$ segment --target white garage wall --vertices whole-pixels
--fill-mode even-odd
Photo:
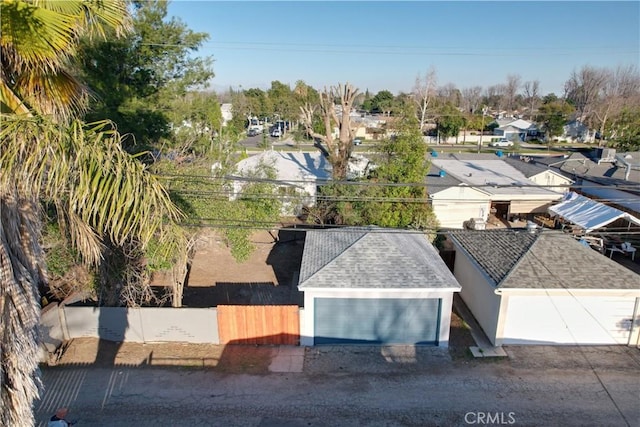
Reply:
[[[504,321],[504,330],[500,340],[502,344],[589,344],[596,345],[619,344],[626,345],[629,339],[635,302],[635,297],[598,296],[572,295],[568,292],[564,295],[528,295],[508,296],[508,304]]]
[[[495,342],[498,329],[498,321],[501,302],[501,296],[494,293],[495,289],[486,276],[472,261],[461,253],[459,249],[456,252],[454,267],[454,275],[460,284],[462,288],[460,295],[491,342],[495,345],[500,345]]]

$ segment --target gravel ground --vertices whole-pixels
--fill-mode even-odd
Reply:
[[[479,424],[491,417],[492,424],[508,424],[528,426],[640,426],[640,350],[624,347],[507,347],[508,359],[459,359],[440,349],[427,348],[363,346],[308,348],[303,373],[230,373],[209,368],[145,367],[98,367],[90,365],[43,367],[45,391],[35,409],[40,427],[57,406],[71,406],[71,417],[80,419],[78,426],[145,426],[168,425],[215,426],[449,426]],[[241,354],[233,353],[231,359],[242,358]]]

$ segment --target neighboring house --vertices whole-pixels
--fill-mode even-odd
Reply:
[[[301,321],[301,345],[336,344],[413,344],[448,346],[453,293],[461,290],[459,285],[433,246],[423,234],[376,228],[348,228],[316,230],[306,232],[298,289],[304,292],[304,309]]]
[[[442,228],[462,228],[465,221],[475,218],[480,218],[484,221],[488,220],[491,204],[490,195],[479,189],[469,186],[432,163],[426,179],[429,202]]]
[[[576,152],[566,156],[532,158],[536,164],[547,166],[573,179],[574,183],[573,190],[594,199],[599,200],[619,209],[628,212],[636,217],[640,217],[640,152],[617,153],[614,149],[597,148],[586,153]]]
[[[331,166],[321,152],[287,152],[265,151],[240,161],[236,166],[236,171],[241,176],[249,176],[258,169],[261,164],[274,168],[276,172],[276,180],[281,181],[279,190],[283,196],[290,196],[292,201],[284,203],[283,214],[297,214],[302,206],[314,206],[316,199],[317,187],[327,182],[331,177]],[[242,191],[245,181],[236,179],[233,184],[233,193],[231,198],[237,197]]]
[[[222,126],[226,126],[227,123],[233,118],[232,105],[231,103],[222,103],[220,109],[221,107],[222,121]]]
[[[573,182],[573,180],[556,170],[532,162],[528,156],[510,156],[504,157],[504,161],[518,170],[528,179],[541,186],[545,186],[549,189],[561,193],[566,193]]]
[[[529,138],[536,137],[538,136],[538,129],[536,125],[528,121],[522,119],[508,118],[503,118],[499,119],[495,119],[495,123],[499,125],[494,130],[494,135],[513,141],[525,141]]]
[[[593,142],[595,139],[595,132],[591,132],[588,126],[582,122],[576,119],[568,122],[563,128],[563,135],[558,139],[564,140],[568,139],[577,141],[582,142]]]
[[[474,218],[488,219],[490,213],[503,220],[516,216],[528,217],[538,213],[544,213],[553,202],[561,199],[562,194],[539,185],[509,163],[502,157],[491,154],[466,154],[462,153],[431,157],[431,170],[426,178],[430,204],[442,228],[462,228],[465,221]]]
[[[568,234],[552,230],[528,230],[505,229],[478,231],[454,231],[449,234],[455,250],[454,274],[462,287],[460,295],[492,343],[496,346],[522,344],[542,345],[553,344],[581,345],[638,344],[638,330],[640,326],[640,276],[596,251],[584,246]]]

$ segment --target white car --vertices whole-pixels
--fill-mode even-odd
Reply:
[[[281,132],[279,128],[278,128],[271,130],[271,136],[274,137],[280,137],[282,136]]]
[[[489,145],[491,147],[511,147],[515,144],[513,142],[506,139],[499,139],[501,140],[490,142]]]

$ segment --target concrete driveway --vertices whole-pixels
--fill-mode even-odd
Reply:
[[[267,372],[259,374],[233,374],[206,368],[148,367],[96,367],[92,364],[43,368],[45,392],[35,407],[38,424],[44,427],[46,418],[60,406],[70,406],[70,417],[79,419],[79,426],[146,426],[167,425],[204,426],[450,426],[487,424],[589,426],[640,426],[640,350],[626,347],[504,347],[510,357],[499,359],[452,358],[447,350],[435,348],[362,346],[306,348],[302,372]],[[277,352],[260,352],[272,358]]]

